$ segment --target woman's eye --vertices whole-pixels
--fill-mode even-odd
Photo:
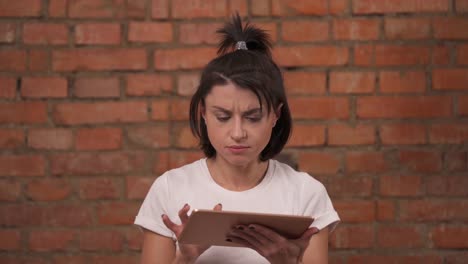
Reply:
[[[261,119],[261,117],[247,117],[245,118],[251,122],[259,122]]]
[[[229,120],[229,117],[216,117],[218,121],[225,122]]]

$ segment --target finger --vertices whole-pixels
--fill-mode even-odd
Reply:
[[[162,217],[163,222],[167,228],[171,230],[172,232],[177,233],[178,227],[177,229],[178,225],[177,225],[171,221],[169,217],[167,215],[163,214],[161,217]]]
[[[229,232],[227,236],[232,237],[233,237],[244,240],[255,248],[258,249],[265,247],[270,244],[272,243],[272,242],[268,240],[261,237],[255,236],[255,234],[251,234],[247,232],[247,227],[245,226],[238,225],[238,226],[234,228]]]
[[[190,209],[190,206],[187,204],[186,204],[181,208],[183,209],[179,210],[178,214],[182,224],[183,226],[188,220],[188,216],[187,214]]]
[[[250,248],[256,251],[257,249],[247,241],[243,239],[233,236],[227,236],[226,239],[226,241],[234,244],[238,244],[248,248]]]
[[[215,211],[222,211],[222,204],[220,203],[216,205],[213,209]]]
[[[285,238],[273,230],[268,228],[267,227],[255,224],[251,224],[247,227],[251,230],[256,232],[260,234],[268,239],[273,242],[283,242],[287,239]]]
[[[317,227],[312,227],[310,228],[303,233],[299,239],[302,240],[308,240],[306,241],[310,240],[311,237],[316,234],[320,231]]]

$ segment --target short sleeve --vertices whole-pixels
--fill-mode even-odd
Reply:
[[[164,214],[168,214],[167,210],[167,206],[169,202],[169,196],[167,180],[167,175],[163,175],[158,177],[152,185],[147,195],[144,200],[136,217],[134,223],[135,224],[156,233],[164,236],[173,238],[175,237],[172,231],[169,230],[163,223],[161,215]]]
[[[313,180],[315,183],[310,185],[305,183],[302,193],[302,198],[305,203],[303,209],[303,214],[312,216],[315,219],[311,226],[317,227],[320,230],[328,226],[331,233],[339,222],[340,219],[332,204],[331,200],[324,186],[319,181]]]

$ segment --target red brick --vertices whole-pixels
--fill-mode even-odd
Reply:
[[[130,256],[125,256],[127,255],[121,256],[117,255],[113,256],[105,255],[99,255],[95,256],[90,256],[90,260],[86,263],[97,263],[101,264],[108,263],[119,264],[123,264],[138,263],[140,259],[140,256],[136,255]]]
[[[214,32],[218,29],[223,25],[219,23],[184,23],[179,26],[179,42],[186,44],[217,44],[219,40],[219,36]]]
[[[238,12],[241,17],[246,17],[248,14],[248,0],[232,0],[228,1],[228,14],[233,14],[236,12]]]
[[[406,248],[404,249],[413,248],[420,248],[424,246],[423,234],[421,229],[417,226],[397,225],[383,225],[378,227],[377,234],[377,245],[381,248]]]
[[[162,99],[164,100],[157,100],[152,102],[151,107],[152,110],[151,115],[152,120],[156,120],[160,121],[164,120],[165,121],[169,119],[169,115],[170,111],[169,106],[169,102],[170,101]]]
[[[444,258],[447,264],[464,264],[468,258],[468,253],[465,251],[455,251],[454,253],[447,255]]]
[[[312,42],[325,41],[329,39],[329,26],[327,21],[317,21],[297,20],[292,21],[286,21],[282,22],[282,40],[290,42]]]
[[[396,0],[384,1],[362,0],[353,0],[353,13],[358,14],[374,14],[397,13],[426,13],[441,12],[445,12],[449,11],[449,0]]]
[[[121,11],[125,11],[125,17],[132,18],[144,18],[146,17],[147,9],[147,0],[134,0],[130,1],[126,1],[125,9]]]
[[[414,150],[415,151],[409,150],[402,150],[399,154],[400,167],[407,167],[410,171],[427,173],[432,172],[439,172],[442,168],[442,158],[440,153],[432,151]]]
[[[214,18],[225,17],[227,14],[227,0],[171,0],[172,6],[172,17],[178,19],[204,18]]]
[[[20,102],[16,103],[0,103],[0,124],[4,123],[17,124],[30,124],[45,123],[47,120],[46,104],[42,102]]]
[[[142,246],[143,236],[143,232],[140,230],[136,228],[132,228],[127,232],[126,237],[127,245],[129,249],[134,250],[141,250]]]
[[[198,73],[182,73],[177,76],[177,94],[183,96],[192,96],[195,92],[198,87],[200,80],[200,74]]]
[[[464,249],[468,248],[468,240],[465,239],[468,235],[468,226],[450,226],[443,225],[432,228],[430,235],[431,238],[435,247],[438,248]]]
[[[456,12],[459,13],[468,12],[468,1],[466,0],[455,0]]]
[[[325,143],[325,126],[323,125],[295,124],[290,140],[288,142],[287,147],[295,147],[316,146],[323,146]]]
[[[377,220],[382,221],[392,221],[395,219],[396,213],[395,215],[396,209],[396,203],[392,200],[378,200],[377,203]]]
[[[104,127],[98,128],[83,128],[78,130],[76,134],[75,144],[77,150],[112,150],[121,148],[122,144],[122,131],[120,128]]]
[[[122,123],[143,122],[147,120],[148,111],[146,102],[132,101],[127,102],[113,102],[91,103],[64,103],[56,105],[53,112],[53,116],[56,123],[69,125],[88,124],[111,123]]]
[[[422,181],[421,176],[413,175],[386,175],[380,177],[380,185],[379,189],[381,194],[385,196],[420,196],[423,191],[423,185]]]
[[[425,199],[423,200],[418,200],[402,201],[400,204],[400,219],[404,221],[412,220],[415,221],[455,221],[459,219],[466,219],[468,215],[464,209],[467,205],[465,201],[453,200],[431,200]]]
[[[0,8],[0,17],[39,17],[41,14],[41,10],[42,0],[20,0],[16,1],[4,0],[0,0],[0,6],[3,8]]]
[[[468,125],[464,124],[452,124],[438,124],[430,126],[429,135],[430,143],[435,144],[461,144],[468,141]]]
[[[56,251],[70,249],[75,239],[75,232],[67,230],[63,230],[45,231],[39,230],[41,231],[31,231],[29,238],[29,248],[33,251],[45,252],[52,251]]]
[[[8,77],[0,76],[0,98],[5,99],[14,99],[16,96],[16,79],[12,77]]]
[[[179,99],[174,99],[170,101],[170,105],[169,105],[171,117],[172,120],[183,121],[189,120],[189,116],[190,100],[187,98],[177,98]]]
[[[294,95],[302,95],[325,94],[326,88],[326,72],[312,72],[298,71],[290,72],[286,71],[283,75],[284,79],[284,83],[287,94]]]
[[[353,18],[355,19],[335,19],[333,22],[333,38],[337,40],[360,40],[358,41],[367,40],[375,40],[379,38],[380,26],[380,21],[375,19],[359,18],[360,19]]]
[[[70,196],[72,192],[72,187],[69,182],[63,179],[45,179],[41,180],[36,180],[28,183],[26,191],[26,196],[30,199],[36,201],[57,201],[64,200]]]
[[[421,71],[381,71],[379,76],[380,84],[380,91],[383,93],[423,93],[426,89],[426,77],[425,72]]]
[[[285,67],[292,66],[335,66],[344,65],[348,63],[349,58],[348,49],[344,47],[334,46],[295,46],[281,47],[275,47],[274,58],[278,65]]]
[[[334,71],[330,73],[330,92],[333,93],[356,94],[368,93],[372,93],[375,89],[376,75],[372,72],[340,72]]]
[[[66,17],[67,7],[67,1],[61,0],[49,0],[48,13],[49,17],[55,17],[53,18],[62,17]]]
[[[5,202],[3,201],[8,201],[12,202],[13,201],[17,201],[20,197],[22,191],[22,187],[20,182],[15,180],[0,180],[0,201]]]
[[[194,149],[198,147],[198,141],[192,133],[189,125],[185,125],[185,124],[181,125],[177,124],[179,125],[174,125],[171,130],[171,135],[173,136],[174,140],[174,145],[176,148],[189,149]]]
[[[457,46],[456,52],[457,56],[456,60],[457,64],[462,65],[468,65],[468,45],[464,44],[466,45],[461,45]]]
[[[434,176],[426,178],[426,190],[428,195],[445,196],[445,197],[456,196],[466,197],[468,194],[468,189],[465,187],[468,186],[468,178],[462,175],[458,176],[452,175],[447,175],[445,176]]]
[[[152,8],[151,10],[152,18],[158,19],[161,18],[168,18],[169,16],[169,0],[152,0]]]
[[[435,65],[447,65],[451,64],[451,56],[452,50],[453,48],[449,45],[440,43],[442,44],[440,44],[434,47],[433,46],[432,57],[432,63]]]
[[[327,152],[300,152],[298,156],[299,169],[313,174],[336,174],[340,170],[341,166],[341,157],[335,153]]]
[[[294,119],[324,119],[328,120],[333,119],[346,119],[350,116],[349,109],[349,102],[348,98],[340,97],[292,97],[289,99],[289,103],[291,110],[292,115]]]
[[[12,23],[7,23],[3,22],[1,23],[0,24],[0,43],[11,43],[15,42],[16,38],[16,25]]]
[[[210,48],[202,47],[203,48],[180,49],[164,49],[156,50],[154,56],[154,65],[155,69],[160,70],[192,69],[200,69],[206,65],[211,59],[213,59],[216,53],[214,48]]]
[[[40,225],[44,223],[44,211],[47,211],[42,207],[25,203],[10,203],[8,204],[3,204],[0,207],[0,223],[2,226],[2,228],[9,227],[22,227],[27,226]],[[16,212],[13,214],[10,212]]]
[[[364,225],[342,225],[338,228],[335,231],[332,235],[330,240],[331,248],[334,249],[359,249],[372,248],[374,244],[374,228],[366,224]]]
[[[278,39],[278,35],[277,24],[276,22],[255,22],[255,25],[265,31],[266,31],[267,35],[268,33],[273,44],[275,44],[276,43]]]
[[[44,211],[43,221],[43,225],[54,227],[79,227],[90,226],[92,222],[92,215],[93,209],[90,205],[76,204],[68,204],[64,205],[60,204],[61,205],[56,205],[47,207]]]
[[[348,173],[380,173],[385,171],[389,169],[389,165],[384,156],[383,152],[371,152],[358,151],[354,152],[350,152],[346,153],[346,169]]]
[[[66,44],[68,41],[68,27],[64,24],[40,23],[29,23],[23,25],[23,42],[26,44],[34,44],[57,45]]]
[[[30,71],[37,72],[46,72],[49,70],[50,58],[49,51],[45,50],[29,50],[29,54],[28,55],[29,59],[28,68]]]
[[[169,126],[165,125],[160,125],[158,126],[132,127],[128,127],[126,135],[127,134],[129,142],[136,145],[140,147],[148,148],[152,149],[165,148],[170,146],[170,133]]]
[[[68,16],[72,18],[107,18],[122,17],[126,9],[124,1],[117,1],[95,0],[68,0]]]
[[[467,152],[457,151],[449,151],[451,152],[446,152],[443,159],[444,161],[444,168],[451,172],[464,171],[467,169],[468,161],[467,157],[468,153]]]
[[[140,203],[118,202],[113,202],[111,203],[103,203],[97,206],[97,220],[98,224],[103,225],[128,225],[133,223],[135,215],[136,215],[140,207]]]
[[[458,108],[457,113],[462,116],[468,116],[468,96],[458,96]]]
[[[131,176],[126,178],[126,197],[129,199],[144,199],[146,196],[155,179],[154,177],[143,177]]]
[[[68,86],[67,79],[62,77],[25,77],[22,79],[21,92],[21,96],[29,98],[64,98],[68,96]]]
[[[25,70],[26,70],[27,56],[25,51],[23,50],[7,49],[3,49],[1,50],[0,51],[0,71],[5,72],[11,71],[16,72],[21,72]]]
[[[90,231],[85,231],[80,233],[80,249],[86,251],[122,251],[124,244],[124,238],[121,232],[108,230],[94,230]]]
[[[427,143],[426,129],[424,125],[400,123],[394,124],[386,124],[381,126],[380,131],[380,136],[382,144],[387,145],[410,145],[423,144]]]
[[[76,44],[93,45],[116,45],[120,44],[121,40],[121,28],[119,24],[109,23],[88,23],[84,24],[79,24],[75,26],[75,40]]]
[[[426,46],[404,45],[378,45],[375,49],[375,61],[376,65],[381,66],[396,66],[425,65],[429,64],[431,60],[431,51],[430,47]]]
[[[116,98],[120,97],[120,82],[118,77],[80,77],[75,80],[74,87],[74,95],[79,98]]]
[[[91,179],[84,179],[80,180],[79,185],[79,195],[81,199],[86,200],[98,200],[115,199],[119,199],[121,191],[119,190],[122,188],[120,184],[116,180],[108,178],[93,178]]]
[[[333,146],[359,145],[370,145],[375,143],[375,130],[373,126],[369,125],[359,125],[351,126],[343,124],[335,124],[333,125],[329,125],[328,132],[328,137],[329,145]]]
[[[205,155],[200,151],[189,150],[191,151],[184,150],[186,151],[171,151],[169,155],[168,169],[169,168],[170,169],[179,167],[185,164],[190,163],[201,158],[205,157]]]
[[[433,82],[432,80],[433,85],[433,89],[438,90],[468,90],[468,70],[464,69],[456,68],[452,68],[450,69],[439,69],[433,70],[432,74]]]
[[[355,176],[353,175],[352,177],[332,176],[328,176],[327,192],[333,197],[354,197],[368,197],[372,195],[373,191],[373,181],[372,177],[365,176],[361,177]],[[341,217],[341,210],[340,215]]]
[[[0,131],[0,149],[14,149],[22,147],[25,145],[25,134],[22,129],[17,129],[1,128]]]
[[[169,164],[170,160],[170,156],[168,152],[166,151],[159,151],[154,154],[154,159],[151,160],[151,164],[153,164],[153,166],[152,171],[153,175],[160,175],[170,169]],[[181,154],[181,158],[185,156]]]
[[[337,15],[350,13],[349,12],[350,8],[349,6],[349,2],[346,0],[330,0],[329,3],[329,13],[333,15]]]
[[[50,170],[53,175],[88,175],[111,174],[120,174],[143,171],[146,158],[143,152],[112,152],[108,153],[102,152],[104,153],[81,153],[59,154],[50,155]]]
[[[5,251],[19,250],[21,246],[21,233],[17,230],[8,230],[2,229],[4,230],[0,230],[0,250]]]
[[[272,0],[272,14],[276,16],[285,16],[292,15],[290,16],[299,15],[324,15],[328,13],[328,1],[326,0],[306,1],[308,0]]]
[[[375,61],[375,46],[365,44],[367,45],[356,45],[354,48],[354,64],[357,65],[362,66],[366,66],[373,65]]]
[[[362,97],[357,99],[357,116],[362,119],[383,118],[426,118],[447,117],[451,116],[452,110],[452,105],[451,98],[444,96],[436,96],[402,97],[394,97],[384,96],[378,97],[375,96],[371,97]]]
[[[258,0],[254,2],[252,2],[251,1],[250,6],[251,14],[254,16],[269,16],[271,12],[270,0]]]
[[[425,39],[430,38],[431,31],[431,25],[429,19],[419,18],[385,18],[385,35],[387,39],[395,40],[398,39]]]
[[[434,37],[438,39],[447,39],[451,40],[464,39],[468,39],[468,33],[466,29],[468,26],[468,19],[465,17],[439,17],[434,19],[433,23],[434,31]]]
[[[79,49],[61,50],[53,51],[52,58],[52,67],[54,71],[86,71],[119,70],[144,70],[147,66],[147,54],[145,49],[139,48],[130,48],[108,49],[95,48],[91,49]]]
[[[414,256],[399,256],[384,254],[380,255],[356,255],[350,256],[347,263],[352,264],[368,263],[391,264],[412,264],[417,263],[434,264],[438,264],[442,263],[441,256],[435,255],[430,255],[426,256],[422,255]]]
[[[127,75],[126,82],[127,87],[126,90],[127,95],[134,96],[156,96],[165,94],[169,94],[172,90],[173,84],[173,80],[170,75],[162,74],[133,74],[131,75]]]
[[[5,176],[44,176],[45,174],[46,161],[43,156],[35,155],[0,155],[0,175]]]
[[[131,22],[129,25],[128,41],[133,42],[143,42],[160,43],[171,42],[173,39],[173,27],[171,23],[156,22]]]
[[[34,149],[64,150],[73,148],[73,135],[72,131],[68,129],[54,128],[39,128],[37,129],[30,129],[28,136],[28,146]]]
[[[337,200],[333,204],[336,211],[339,212],[341,221],[345,223],[370,223],[374,221],[376,216],[375,211],[375,203],[372,201],[364,200],[342,201]]]

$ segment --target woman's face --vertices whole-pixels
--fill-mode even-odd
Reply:
[[[217,158],[221,158],[234,165],[239,166],[246,165],[254,161],[258,161],[261,152],[269,142],[273,128],[277,120],[277,116],[273,110],[268,114],[265,103],[262,103],[263,111],[260,108],[260,104],[255,94],[251,91],[247,89],[242,89],[231,83],[214,86],[205,99],[205,108],[201,111],[206,124],[209,138],[212,145],[216,151]]]

